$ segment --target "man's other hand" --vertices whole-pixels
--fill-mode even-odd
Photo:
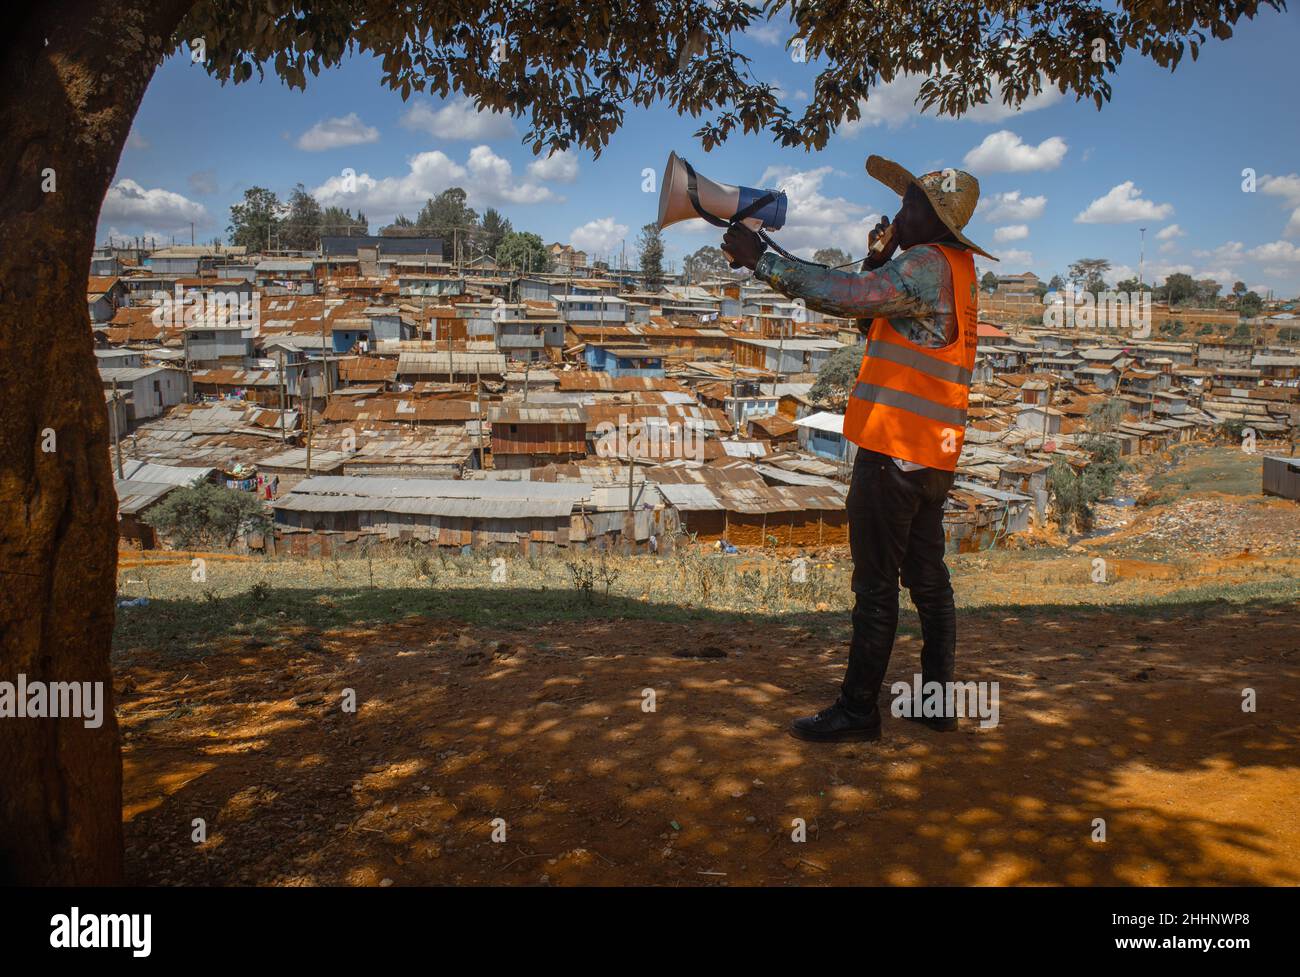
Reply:
[[[744,225],[738,223],[730,226],[723,238],[722,250],[732,269],[745,268],[753,270],[762,254],[767,250],[767,245],[756,232]]]
[[[879,254],[870,249],[885,233],[890,226],[889,216],[882,216],[876,226],[868,234],[868,250],[864,262],[864,267],[871,269],[880,267],[889,261],[897,249],[898,245],[896,232],[891,236],[891,240]]]

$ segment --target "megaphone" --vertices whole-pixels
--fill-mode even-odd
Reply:
[[[785,192],[718,183],[700,174],[685,160],[670,152],[664,175],[659,203],[658,227],[662,229],[683,220],[700,218],[722,228],[738,222],[745,224],[755,231],[780,229],[786,221],[787,199]]]

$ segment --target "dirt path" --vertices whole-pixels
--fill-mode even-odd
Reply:
[[[199,662],[170,665],[154,653],[138,652],[118,676],[125,743],[128,868],[133,883],[231,884],[628,883],[675,885],[746,884],[1300,883],[1300,610],[1223,608],[1162,619],[1088,611],[1020,620],[995,614],[964,616],[962,677],[1000,682],[1000,726],[945,734],[887,718],[884,742],[826,747],[798,742],[784,732],[789,719],[829,703],[842,670],[842,644],[793,625],[756,625],[750,632],[675,624],[603,622],[526,630],[460,632],[453,621],[414,621],[369,632],[291,633],[262,648],[231,642]],[[920,641],[901,637],[889,680],[911,679]],[[1258,713],[1241,712],[1241,689],[1257,690]],[[207,844],[190,841],[195,817],[207,820]],[[338,708],[345,687],[357,691],[356,714]],[[1091,842],[1094,818],[1106,819],[1107,842]],[[807,822],[807,842],[790,840],[794,818]],[[703,648],[727,657],[680,658],[673,653]],[[656,690],[656,712],[642,711],[643,689]],[[491,841],[495,818],[505,819],[506,842]]]

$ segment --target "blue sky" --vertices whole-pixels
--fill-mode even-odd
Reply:
[[[660,107],[631,111],[599,161],[582,151],[539,161],[520,140],[527,123],[479,112],[457,98],[443,102],[414,96],[409,102],[380,85],[377,61],[361,57],[309,81],[307,92],[291,92],[276,80],[222,87],[187,59],[172,57],[158,72],[145,98],[101,216],[100,236],[145,234],[188,244],[192,220],[199,242],[225,236],[230,207],[250,184],[267,186],[284,196],[300,181],[327,203],[365,210],[374,231],[399,211],[413,218],[426,198],[451,185],[464,186],[478,210],[494,205],[519,228],[617,260],[622,241],[633,264],[638,228],[656,217],[657,194],[642,192],[643,169],[659,171],[672,148],[717,180],[786,189],[792,199],[788,225],[775,239],[800,254],[831,245],[862,255],[866,230],[881,212],[894,213],[898,199],[864,173],[863,162],[871,152],[889,156],[918,173],[950,166],[971,170],[981,181],[983,204],[966,229],[969,237],[1003,259],[998,269],[1052,275],[1079,257],[1108,257],[1121,278],[1138,270],[1140,227],[1146,227],[1146,278],[1158,280],[1176,270],[1291,296],[1300,293],[1300,114],[1293,71],[1300,38],[1298,16],[1264,11],[1227,42],[1214,42],[1171,74],[1130,55],[1115,80],[1115,95],[1101,111],[1053,92],[1011,115],[998,104],[959,121],[920,115],[912,101],[919,80],[898,82],[872,95],[862,120],[846,127],[821,152],[781,149],[766,135],[738,136],[706,155],[691,134],[700,123]],[[805,102],[818,65],[796,63],[785,50],[782,32],[769,23],[740,40],[758,78],[778,83],[796,108]],[[667,230],[668,259],[675,264],[700,245],[719,242],[716,229],[696,220]],[[1243,171],[1255,173],[1255,192],[1243,192]],[[346,170],[358,175],[349,193]]]

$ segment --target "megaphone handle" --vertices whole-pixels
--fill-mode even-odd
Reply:
[[[761,239],[771,248],[779,254],[789,260],[796,261],[803,261],[787,251],[774,241],[766,231],[761,228],[756,231]]]
[[[788,252],[773,240],[763,227],[761,219],[757,218],[748,218],[738,221],[731,221],[732,227],[736,224],[742,224],[755,232],[766,245],[782,256],[793,261],[802,261],[798,257]],[[729,263],[733,263],[733,258],[725,249],[721,249],[722,253]]]

